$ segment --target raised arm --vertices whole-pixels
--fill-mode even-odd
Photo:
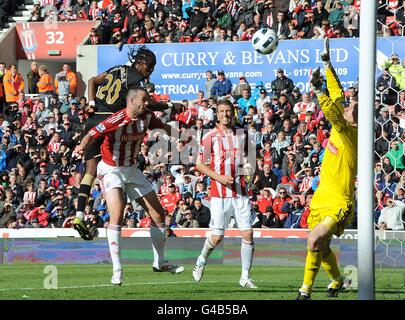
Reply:
[[[75,148],[74,153],[81,154],[83,154],[85,151],[88,145],[94,141],[94,139],[92,135],[89,134],[91,133],[87,133],[83,138],[81,141],[81,143]]]
[[[323,79],[321,75],[319,66],[312,74],[310,82],[318,98],[319,104],[326,117],[336,129],[336,130],[341,131],[344,126],[346,126],[346,122],[343,116],[342,100],[344,99],[344,93],[339,80],[336,75],[330,60],[329,45],[329,40],[327,37],[324,42],[324,49],[321,55],[325,70],[327,85],[327,87],[329,94],[327,94],[323,87]]]
[[[345,109],[343,108],[344,98],[344,93],[339,80],[333,68],[329,58],[329,42],[326,38],[324,51],[321,55],[324,64],[327,84],[328,94],[321,85],[323,81],[320,75],[320,70],[318,67],[313,73],[311,79],[311,84],[318,98],[319,104],[326,117],[332,125],[334,132],[337,132],[346,145],[351,146],[352,151],[356,149],[357,139],[357,130],[354,128],[357,127],[357,102],[351,102]]]

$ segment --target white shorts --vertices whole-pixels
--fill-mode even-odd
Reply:
[[[248,196],[239,196],[234,198],[219,198],[215,197],[211,198],[211,213],[210,228],[223,230],[227,228],[232,217],[234,217],[236,221],[237,225],[240,230],[244,230],[251,229],[257,214],[251,210],[250,200]]]
[[[104,193],[106,193],[110,190],[114,188],[121,188],[127,195],[130,200],[135,200],[144,196],[149,193],[154,191],[152,186],[143,173],[137,168],[133,166],[131,167],[123,167],[111,166],[107,164],[103,161],[100,161],[97,167],[97,176],[100,181],[100,185]]]

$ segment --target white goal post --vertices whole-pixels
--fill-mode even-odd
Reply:
[[[362,1],[360,12],[360,31],[359,40],[360,44],[359,57],[359,112],[358,129],[358,227],[358,258],[359,300],[375,300],[374,238],[374,221],[373,217],[374,205],[374,173],[373,169],[374,163],[374,118],[375,84],[376,44],[376,1]]]

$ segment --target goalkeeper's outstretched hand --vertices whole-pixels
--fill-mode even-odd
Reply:
[[[319,67],[313,71],[311,77],[310,82],[312,85],[315,91],[320,91],[322,88],[323,81],[323,77],[321,76],[320,67]]]
[[[330,64],[330,57],[329,42],[329,38],[326,37],[324,40],[324,46],[323,50],[321,54],[321,58],[323,62],[329,62]]]

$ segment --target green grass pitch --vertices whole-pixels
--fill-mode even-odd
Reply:
[[[58,274],[58,289],[44,289],[44,280],[49,274],[44,273],[45,265],[37,264],[0,265],[0,299],[26,300],[57,299],[65,300],[84,299],[94,300],[101,299],[142,300],[257,300],[293,300],[302,281],[303,269],[298,267],[277,267],[255,266],[252,272],[252,276],[258,286],[255,290],[240,288],[238,284],[240,273],[240,267],[232,265],[208,265],[203,278],[201,282],[197,283],[192,279],[192,265],[187,265],[184,273],[176,275],[165,273],[153,273],[151,266],[141,265],[124,265],[124,286],[114,286],[110,285],[111,271],[111,265],[56,265]],[[376,276],[378,288],[376,294],[377,299],[405,299],[405,293],[403,275],[398,273],[398,279],[392,279],[392,273],[388,270]],[[312,297],[315,301],[327,299],[325,292],[328,280],[326,275],[322,270],[318,276]],[[351,289],[340,294],[337,300],[358,300],[357,291]]]

